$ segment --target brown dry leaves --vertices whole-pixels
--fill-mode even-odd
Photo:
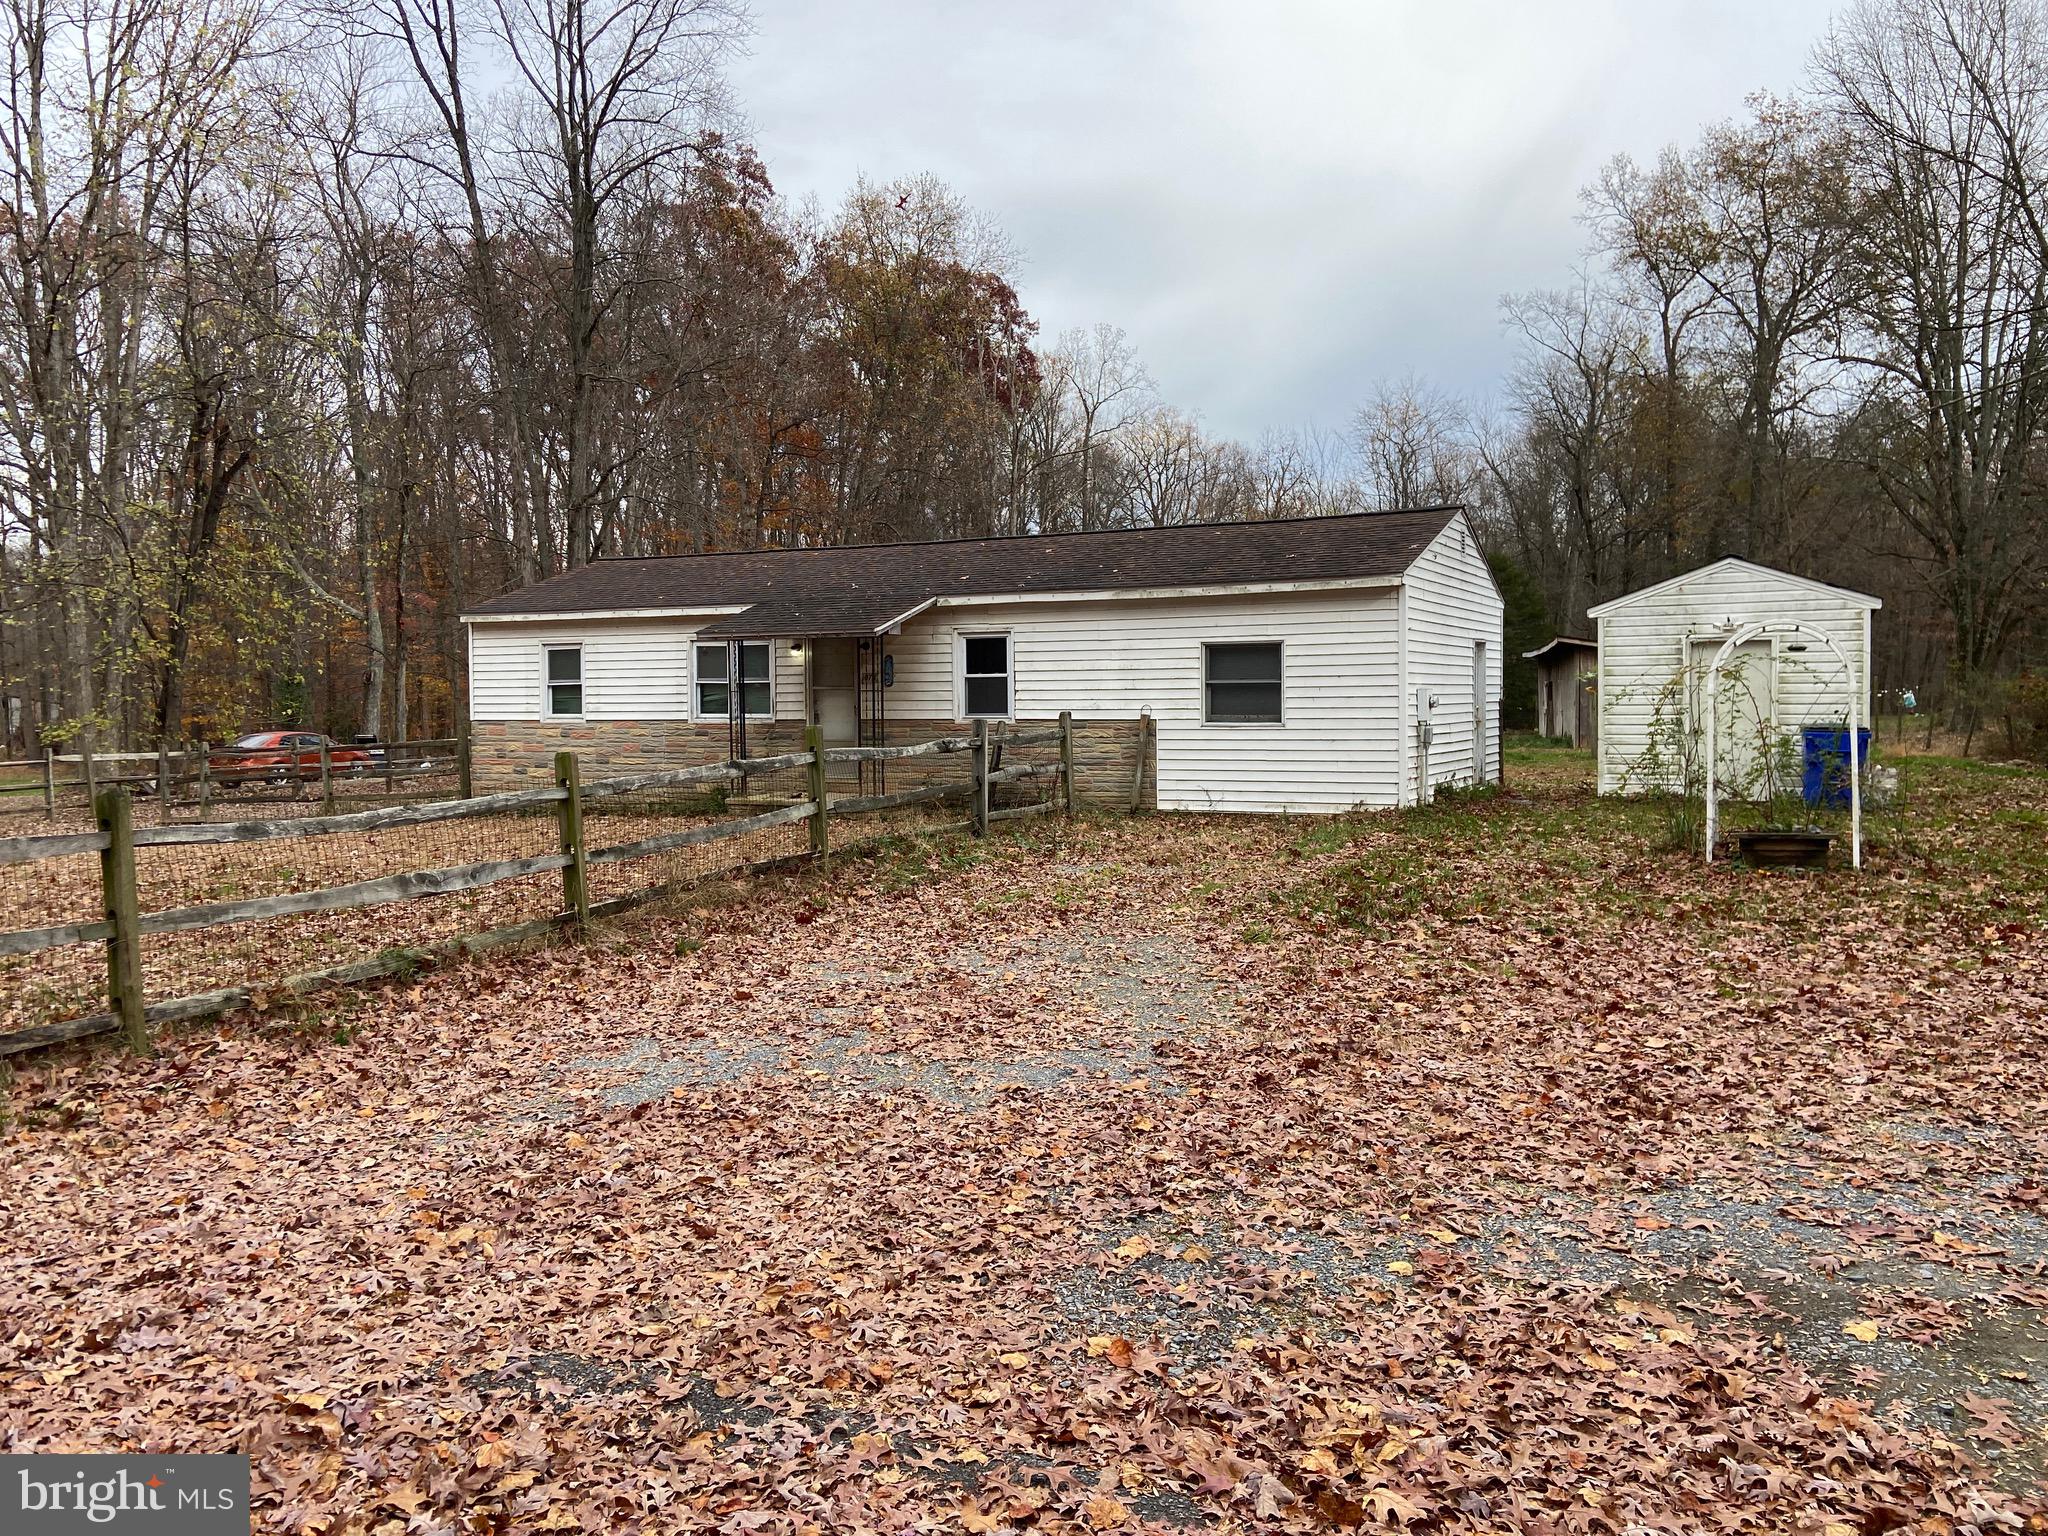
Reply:
[[[178,1038],[150,1065],[98,1053],[32,1065],[16,1084],[0,1207],[0,1449],[248,1449],[265,1530],[1124,1531],[1165,1524],[1430,1532],[2003,1532],[2047,1528],[2031,1483],[2036,1382],[1999,1379],[1964,1398],[1953,1435],[1880,1402],[1851,1374],[1955,1333],[1938,1288],[1871,1287],[1833,1358],[1805,1357],[1760,1279],[1661,1290],[1624,1278],[1644,1242],[1741,1243],[1741,1221],[1676,1209],[1674,1189],[1771,1190],[1752,1203],[1832,1238],[1819,1279],[1884,1255],[2000,1301],[2014,1328],[2038,1327],[2048,1274],[1977,1221],[1923,1214],[1951,1194],[1995,1188],[2017,1218],[2037,1219],[2047,1149],[2041,1079],[2013,1072],[2045,1049],[2039,857],[2014,848],[2048,798],[2039,782],[1955,780],[1921,832],[1923,854],[1879,857],[1865,880],[1802,888],[1650,853],[1625,814],[1561,791],[1441,817],[1369,818],[1342,844],[1286,824],[1166,819],[1037,831],[909,881],[903,862],[843,859],[828,882],[765,882],[753,899],[379,992],[350,1046],[256,1021]],[[1402,918],[1349,928],[1300,894],[1383,858],[1429,893]],[[1558,1269],[1543,1246],[1550,1232],[1623,1263],[1604,1277]],[[1912,1116],[1985,1130],[1932,1143],[1883,1130]],[[2019,1456],[2002,1485],[1976,1457]]]

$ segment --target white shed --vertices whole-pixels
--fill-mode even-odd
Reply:
[[[1599,713],[1598,787],[1602,794],[1680,788],[1703,772],[1707,708],[1719,710],[1717,778],[1730,796],[1756,792],[1768,744],[1793,735],[1802,725],[1844,722],[1853,696],[1860,720],[1869,721],[1871,614],[1882,605],[1879,598],[1730,557],[1588,609],[1597,628]],[[1722,645],[1753,624],[1770,626],[1733,649],[1709,692],[1706,675]]]

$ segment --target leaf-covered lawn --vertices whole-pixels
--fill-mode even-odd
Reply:
[[[0,1449],[251,1450],[262,1526],[275,1529],[777,1531],[1387,1527],[1419,1532],[2040,1531],[2048,1410],[2047,781],[1997,767],[1918,763],[1863,877],[1758,876],[1661,851],[1655,810],[1589,799],[1580,757],[1521,752],[1508,797],[1330,822],[1156,817],[891,848],[563,945],[174,1039],[153,1064],[85,1054],[26,1065],[15,1082],[0,1201]]]

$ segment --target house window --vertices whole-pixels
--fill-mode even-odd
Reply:
[[[962,636],[962,686],[963,718],[1008,719],[1011,713],[1010,637],[1006,634]]]
[[[1204,723],[1281,723],[1283,718],[1282,697],[1282,645],[1277,642],[1263,643],[1209,644],[1204,647]]]
[[[581,646],[551,646],[544,649],[545,667],[545,714],[551,718],[575,718],[583,715],[583,686]]]
[[[696,646],[696,692],[697,714],[703,718],[729,719],[731,687],[729,645],[722,643],[706,643]],[[741,689],[744,709],[748,718],[768,719],[772,713],[770,643],[749,641],[741,644]]]

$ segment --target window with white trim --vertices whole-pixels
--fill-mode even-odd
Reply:
[[[700,718],[729,719],[731,705],[730,648],[726,642],[708,642],[696,645],[696,713]],[[747,641],[740,645],[741,667],[740,685],[745,713],[749,719],[766,719],[772,717],[772,685],[770,643],[763,641]]]
[[[1010,636],[1006,633],[961,636],[961,686],[962,718],[1008,719],[1012,711],[1012,689]]]
[[[1279,642],[1213,643],[1204,645],[1204,722],[1214,724],[1282,723],[1283,717],[1282,647]]]
[[[544,648],[544,712],[548,718],[581,718],[584,707],[582,652],[580,646],[548,646]]]

